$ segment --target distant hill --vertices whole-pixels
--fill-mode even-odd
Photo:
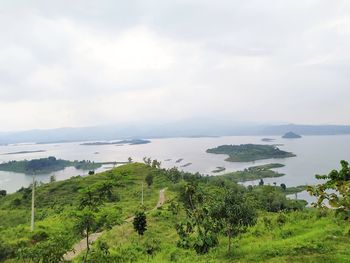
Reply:
[[[149,123],[125,124],[105,126],[70,128],[63,128],[44,130],[34,130],[14,132],[0,132],[0,144],[32,142],[39,143],[52,143],[78,141],[105,141],[144,138],[186,137],[204,137],[219,136],[242,135],[255,135],[262,136],[279,135],[292,131],[298,134],[309,135],[329,135],[350,134],[350,125],[299,125],[295,124],[279,125],[264,125],[233,123],[229,121],[206,119],[194,119],[165,123]]]
[[[291,139],[295,139],[303,137],[293,132],[288,132],[286,133],[282,136],[282,138]]]

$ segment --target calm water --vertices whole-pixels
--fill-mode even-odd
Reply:
[[[272,136],[268,138],[275,138],[274,144],[283,144],[280,149],[295,153],[297,157],[282,159],[273,159],[244,163],[233,163],[224,161],[226,156],[205,153],[206,149],[225,144],[241,144],[248,143],[271,144],[260,141],[263,137],[253,136],[237,136],[210,138],[186,138],[152,139],[152,143],[141,145],[129,145],[117,146],[113,145],[91,146],[84,146],[79,143],[46,144],[42,145],[33,144],[0,146],[0,162],[15,160],[32,159],[51,156],[69,160],[90,160],[99,162],[112,161],[126,161],[129,156],[135,161],[140,161],[146,156],[160,160],[165,168],[176,166],[185,171],[209,174],[218,166],[226,167],[226,172],[240,170],[250,166],[276,162],[282,163],[286,166],[275,170],[286,174],[279,178],[264,179],[265,183],[284,183],[288,186],[295,186],[303,184],[311,184],[316,182],[313,175],[327,173],[332,169],[338,168],[340,159],[350,160],[350,135],[342,135],[340,136],[306,136],[300,139],[291,140]],[[0,171],[0,189],[4,189],[11,193],[23,186],[28,186],[31,182],[31,177],[27,175]],[[73,168],[68,168],[62,171],[53,173],[59,181],[78,174],[83,175],[87,173]],[[10,155],[5,153],[35,150],[46,150],[44,152]],[[37,176],[39,181],[47,182],[52,174]],[[180,168],[187,163],[193,163],[189,166]],[[184,159],[179,163],[175,162],[180,158]],[[108,169],[108,167],[102,167],[99,171]],[[252,184],[257,182],[248,182]]]

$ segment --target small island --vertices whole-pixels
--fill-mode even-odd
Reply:
[[[272,138],[262,138],[261,140],[264,142],[270,142],[276,140]]]
[[[33,150],[29,151],[24,151],[12,152],[4,153],[1,155],[12,155],[23,154],[36,153],[47,152],[44,150]]]
[[[291,139],[302,138],[302,136],[297,134],[293,132],[289,132],[285,133],[282,137],[282,138]]]
[[[247,144],[240,145],[222,145],[215,148],[209,149],[205,152],[216,154],[225,154],[229,156],[225,161],[236,162],[247,162],[265,159],[295,157],[296,155],[290,152],[287,152],[279,149],[276,145]]]
[[[270,164],[262,165],[250,167],[242,171],[238,171],[229,173],[222,175],[223,176],[232,180],[236,182],[240,182],[251,181],[265,178],[269,178],[280,177],[284,175],[283,173],[279,173],[275,171],[271,170],[271,169],[284,167],[284,165],[282,164],[277,163],[274,163]]]
[[[80,145],[89,146],[93,146],[110,145],[121,145],[125,144],[132,145],[146,144],[151,143],[151,141],[142,139],[132,139],[128,140],[115,141],[107,142],[109,141],[95,142],[89,142],[80,144]]]
[[[52,157],[29,160],[17,161],[12,161],[0,164],[0,171],[7,171],[21,173],[30,174],[34,173],[41,174],[53,172],[65,169],[67,167],[74,167],[81,170],[94,170],[102,166],[103,163],[97,163],[85,160],[81,161],[72,161],[57,159],[51,156]]]
[[[227,169],[224,167],[219,166],[217,167],[216,168],[216,169],[211,172],[213,173],[219,173],[224,171]]]

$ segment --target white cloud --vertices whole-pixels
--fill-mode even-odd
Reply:
[[[256,1],[219,1],[215,4],[211,1],[178,1],[171,3],[155,0],[149,2],[139,1],[122,2],[110,1],[89,2],[77,0],[48,3],[44,1],[11,1],[1,6],[0,29],[0,111],[0,120],[6,130],[11,129],[42,128],[65,126],[96,125],[129,120],[166,120],[196,117],[220,117],[237,121],[323,123],[349,123],[350,107],[346,99],[349,95],[350,37],[349,24],[350,6],[347,1]]]

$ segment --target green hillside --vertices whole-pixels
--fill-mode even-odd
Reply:
[[[95,222],[90,233],[103,231],[102,235],[93,245],[88,255],[87,262],[194,262],[281,262],[350,262],[350,245],[349,224],[329,210],[319,210],[315,208],[305,208],[305,202],[285,198],[287,191],[280,187],[263,185],[246,188],[239,185],[227,176],[207,177],[178,171],[174,168],[167,170],[157,168],[157,162],[148,165],[137,163],[127,164],[109,171],[84,177],[78,176],[68,180],[38,185],[36,192],[36,223],[34,232],[30,232],[30,216],[31,188],[24,188],[13,194],[0,198],[0,261],[9,262],[49,262],[47,258],[57,257],[50,262],[55,262],[78,241],[84,238],[84,234],[77,231],[82,201],[87,192],[107,185],[111,186],[108,197],[93,214]],[[214,220],[218,215],[224,201],[235,201],[227,197],[230,192],[251,208],[251,220],[249,226],[243,227],[233,235],[231,253],[228,252],[228,238],[222,221]],[[140,209],[146,212],[147,228],[144,235],[140,236],[134,231],[131,217]],[[162,207],[155,209],[161,189],[165,189],[166,202]],[[72,262],[82,262],[86,251],[82,251]],[[144,207],[140,207],[142,183],[144,186]],[[237,209],[243,209],[238,202]]]

